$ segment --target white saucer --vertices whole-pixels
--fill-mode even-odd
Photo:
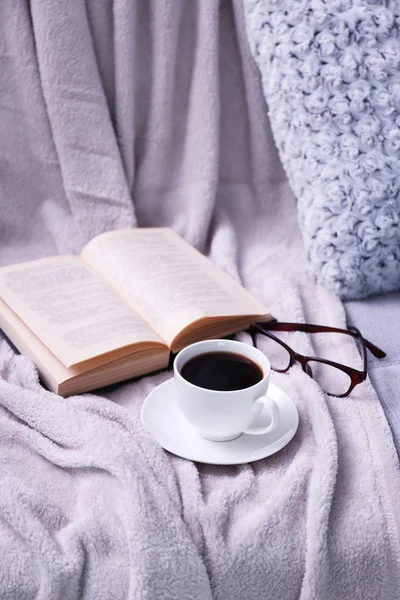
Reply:
[[[287,445],[295,434],[298,426],[299,418],[297,409],[292,399],[282,390],[272,383],[269,387],[268,393],[278,404],[280,411],[280,423],[275,430],[264,435],[258,435],[244,434],[234,440],[226,442],[213,442],[200,437],[182,414],[177,404],[175,382],[173,378],[160,385],[151,392],[144,402],[141,413],[141,417],[144,427],[164,449],[180,457],[197,462],[220,465],[231,465],[247,463],[267,457],[277,452]],[[252,425],[260,427],[268,425],[269,414],[263,410],[257,419]]]

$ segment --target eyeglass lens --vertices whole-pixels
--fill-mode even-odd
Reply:
[[[310,374],[324,392],[335,396],[339,396],[346,393],[349,389],[351,385],[351,379],[349,375],[343,371],[326,363],[310,360],[307,364],[311,370]]]
[[[291,355],[287,350],[271,337],[258,334],[257,337],[257,346],[268,358],[273,369],[277,371],[286,371],[289,367],[291,359]],[[272,332],[273,336],[287,343],[290,338],[288,332]]]
[[[346,334],[326,332],[312,334],[306,338],[304,333],[280,332],[271,331],[276,340],[271,337],[257,334],[257,346],[267,355],[274,370],[284,372],[289,368],[291,357],[289,352],[277,340],[281,340],[295,351],[305,355],[311,355],[333,361],[342,362],[341,357],[336,354],[338,348],[343,348],[343,344],[354,344],[354,338]],[[351,385],[351,379],[349,375],[340,369],[317,361],[310,360],[306,369],[324,391],[329,394],[339,396],[347,393]],[[351,366],[362,369],[362,361],[360,356],[360,363]],[[358,343],[360,354],[362,354],[362,344]]]

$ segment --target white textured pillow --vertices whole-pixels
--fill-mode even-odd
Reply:
[[[271,124],[278,149],[292,187],[298,199],[299,222],[310,260],[318,280],[344,298],[359,298],[377,292],[399,289],[400,282],[400,2],[369,0],[244,0],[248,34],[252,51],[261,73],[264,91],[269,107]]]

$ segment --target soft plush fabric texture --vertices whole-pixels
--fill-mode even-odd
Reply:
[[[375,292],[394,290],[400,288],[400,160],[400,7],[398,2],[375,0],[244,0],[249,35],[253,54],[261,72],[264,92],[269,105],[273,133],[291,185],[298,199],[299,221],[309,258],[317,279],[344,298],[360,298]]]
[[[400,489],[397,457],[383,410],[369,381],[360,385],[351,399],[328,398],[298,366],[288,375],[274,375],[273,381],[291,394],[300,412],[300,427],[293,441],[277,455],[253,464],[225,468],[195,464],[164,452],[140,424],[140,409],[147,394],[171,375],[167,372],[65,400],[41,388],[33,362],[14,352],[5,340],[0,345],[0,599],[5,600],[123,600],[130,599],[173,600],[356,599],[398,600],[400,585],[399,541]],[[295,202],[278,159],[270,131],[258,75],[247,46],[241,1],[133,0],[42,0],[29,3],[12,0],[0,3],[0,129],[2,133],[0,149],[0,256],[2,263],[79,250],[91,235],[112,227],[168,224],[249,288],[278,318],[345,325],[345,315],[340,300],[310,278],[296,220]],[[301,353],[328,351],[333,358],[360,367],[360,358],[352,340],[334,345],[300,333],[293,336],[292,343]]]
[[[374,295],[360,301],[349,301],[345,303],[348,321],[363,331],[379,346],[384,349],[388,357],[384,360],[377,359],[370,354],[368,358],[368,370],[372,383],[377,391],[389,422],[398,454],[400,455],[400,404],[399,400],[400,378],[400,347],[398,333],[400,329],[400,292],[393,292],[386,294]]]

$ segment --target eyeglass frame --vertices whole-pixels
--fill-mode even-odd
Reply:
[[[364,338],[359,330],[353,326],[349,326],[346,330],[322,325],[281,322],[274,319],[268,322],[256,323],[246,331],[252,336],[253,345],[257,348],[256,338],[257,332],[272,339],[286,349],[290,356],[289,365],[284,369],[272,369],[277,372],[286,373],[297,361],[301,364],[304,372],[314,379],[311,368],[308,364],[311,361],[322,363],[338,369],[347,374],[350,379],[350,386],[346,393],[339,395],[325,392],[327,395],[342,398],[349,396],[356,386],[364,381],[367,376],[368,359],[367,358],[367,349],[377,358],[384,358],[387,354],[371,342]],[[361,371],[343,364],[314,356],[303,355],[297,352],[269,331],[277,331],[315,333],[338,333],[350,335],[360,341],[362,349],[363,370]]]

